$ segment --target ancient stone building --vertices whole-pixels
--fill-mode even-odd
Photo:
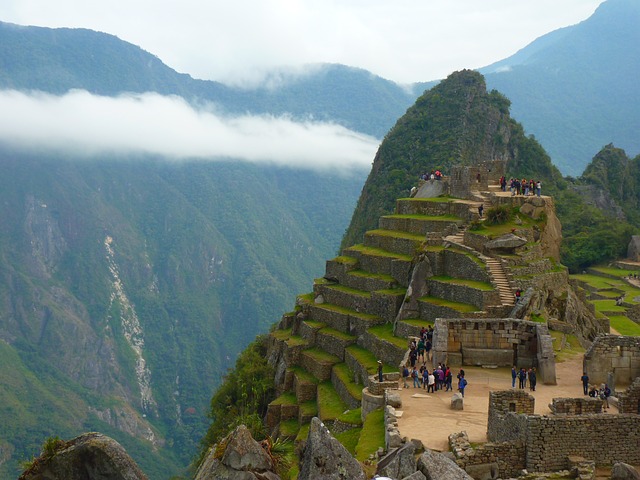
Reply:
[[[623,336],[606,334],[597,337],[584,355],[584,371],[588,374],[590,383],[596,385],[608,382],[613,390],[621,390],[631,384],[636,377],[640,377],[640,337]]]

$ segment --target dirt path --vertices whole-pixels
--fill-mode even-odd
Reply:
[[[400,389],[403,407],[400,409],[403,413],[398,422],[401,435],[413,439],[420,439],[426,447],[441,451],[448,450],[448,435],[455,432],[466,431],[471,442],[486,442],[489,391],[511,389],[511,368],[486,369],[477,367],[464,367],[468,384],[465,392],[464,411],[453,411],[450,407],[452,392],[439,391],[434,394],[426,394],[425,390],[416,388]],[[535,392],[527,391],[536,398],[535,413],[542,414],[551,413],[548,406],[554,397],[578,397],[583,395],[580,377],[582,373],[582,354],[578,354],[565,361],[556,365],[556,373],[558,385],[552,386],[538,384]],[[608,413],[617,413],[617,408],[611,407]],[[457,372],[459,367],[455,367],[453,372]],[[456,382],[454,373],[454,389]]]

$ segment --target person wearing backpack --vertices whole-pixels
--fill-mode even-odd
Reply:
[[[459,390],[463,398],[464,398],[464,391],[467,385],[467,381],[464,376],[465,375],[462,375],[459,380],[458,390]]]
[[[409,386],[407,382],[407,378],[408,378],[410,374],[409,372],[408,365],[405,365],[403,369],[402,375],[403,379],[403,387],[405,388],[409,388]]]

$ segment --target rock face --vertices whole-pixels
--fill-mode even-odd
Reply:
[[[98,433],[87,433],[67,442],[60,441],[54,448],[55,452],[46,452],[34,462],[33,466],[22,474],[19,480],[34,480],[38,479],[61,480],[146,480],[147,478],[132,459],[128,455],[120,444],[108,437]]]
[[[640,262],[640,235],[633,235],[628,247],[627,256],[628,259],[633,261]]]
[[[511,233],[500,236],[494,240],[493,240],[486,243],[485,247],[490,250],[511,250],[522,246],[526,244],[527,240]]]
[[[362,468],[358,461],[334,438],[318,418],[314,417],[311,422],[310,428],[305,449],[301,458],[301,465],[298,480],[353,480],[366,478]]]
[[[614,464],[612,469],[611,480],[640,480],[640,473],[632,466],[622,462],[619,462]]]
[[[273,473],[274,465],[271,458],[260,444],[254,440],[250,432],[244,425],[240,425],[227,437],[219,445],[226,444],[222,453],[214,446],[196,474],[195,480],[279,480],[280,478],[277,474]]]
[[[445,479],[466,480],[474,480],[470,476],[453,461],[442,454],[427,449],[421,456],[417,463],[418,470],[429,480],[441,480]]]
[[[415,473],[416,472],[415,445],[412,443],[407,443],[406,445],[389,453],[379,461],[377,468],[377,473],[379,476],[397,479],[403,479]]]

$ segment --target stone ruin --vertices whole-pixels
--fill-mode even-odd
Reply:
[[[536,367],[540,383],[556,385],[555,363],[552,340],[546,324],[509,318],[489,319],[466,319],[437,319],[435,323],[433,353],[435,362],[458,365],[493,366],[499,367],[516,365],[519,369]]]
[[[640,395],[640,378],[621,396],[625,401],[619,414],[602,414],[602,400],[595,398],[555,398],[550,406],[551,415],[535,415],[535,398],[523,390],[510,390],[490,392],[487,434],[489,442],[473,448],[464,432],[449,436],[449,444],[458,464],[475,478],[508,478],[517,476],[525,469],[530,472],[571,471],[584,464],[609,465],[622,461],[636,465],[640,463],[640,413],[629,411],[637,407]]]
[[[590,383],[597,386],[606,382],[612,390],[621,389],[631,384],[633,380],[640,376],[640,337],[624,336],[606,334],[596,337],[584,356],[584,371],[588,373]]]

